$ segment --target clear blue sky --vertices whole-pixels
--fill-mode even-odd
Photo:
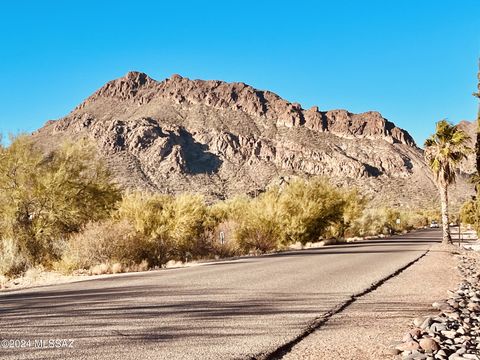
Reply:
[[[316,104],[323,110],[342,108],[355,112],[378,110],[386,117],[409,131],[420,145],[433,128],[434,122],[444,117],[454,122],[476,117],[476,103],[471,94],[476,88],[477,59],[480,55],[480,0],[315,1],[164,1],[44,1],[1,1],[0,9],[0,133],[31,131],[42,126],[45,121],[65,115],[86,97],[109,80],[122,76],[129,70],[142,71],[159,80],[176,73],[192,78],[243,81],[261,89],[268,89],[291,101],[299,102],[306,108]]]

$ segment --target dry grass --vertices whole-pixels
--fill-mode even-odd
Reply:
[[[136,263],[129,266],[125,267],[125,272],[138,272],[147,271],[150,267],[148,261],[144,260],[143,259],[140,263]]]
[[[28,268],[28,261],[19,250],[17,242],[10,238],[0,238],[0,275],[6,278],[21,274],[25,272]]]
[[[104,263],[105,264],[101,264],[97,265],[91,267],[89,272],[91,276],[92,275],[99,275],[111,273],[109,265]]]
[[[121,263],[114,263],[113,265],[112,263],[111,269],[111,273],[113,273],[114,274],[123,272],[123,267]]]
[[[67,273],[79,269],[87,269],[93,274],[117,273],[125,271],[126,268],[134,269],[138,264],[149,263],[145,259],[150,255],[150,244],[146,238],[136,232],[132,225],[125,221],[119,221],[109,220],[104,222],[90,224],[80,233],[73,236],[68,243],[62,257],[62,261],[59,264],[59,269]]]

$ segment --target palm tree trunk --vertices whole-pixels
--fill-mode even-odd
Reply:
[[[478,106],[477,119],[477,125],[476,142],[475,146],[476,156],[476,165],[477,175],[480,175],[480,57],[479,60],[479,71],[477,76],[478,80],[478,86],[477,84],[478,91],[475,95],[479,100]],[[480,198],[480,184],[476,183],[476,192],[477,198]]]
[[[451,244],[453,243],[451,237],[449,227],[448,203],[448,186],[446,185],[439,185],[440,196],[441,204],[441,214],[442,220],[443,236],[442,243],[445,244]]]

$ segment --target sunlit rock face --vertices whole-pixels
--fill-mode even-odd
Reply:
[[[315,106],[307,110],[297,103],[290,103],[272,92],[259,90],[243,83],[228,83],[220,81],[191,80],[176,74],[162,81],[156,81],[143,73],[129,72],[126,76],[109,82],[89,97],[64,118],[49,122],[32,136],[47,150],[67,139],[89,138],[94,141],[120,184],[127,188],[139,188],[168,193],[199,192],[212,200],[243,194],[259,193],[278,180],[296,177],[324,176],[339,184],[358,187],[376,204],[400,206],[427,205],[436,201],[436,191],[423,158],[423,152],[408,133],[374,111],[356,114],[343,110],[324,111]],[[468,197],[468,191],[462,188],[461,193]]]

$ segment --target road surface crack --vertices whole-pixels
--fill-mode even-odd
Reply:
[[[373,283],[367,288],[360,292],[352,295],[349,299],[339,304],[321,316],[315,319],[297,336],[288,342],[272,351],[267,353],[259,354],[250,358],[250,360],[277,360],[282,359],[285,355],[291,351],[294,346],[311,334],[319,329],[333,316],[343,311],[344,310],[358,299],[365,295],[374,291],[387,281],[395,277],[414,264],[426,255],[428,254],[429,250],[427,250],[422,254],[413,260],[389,275]]]

